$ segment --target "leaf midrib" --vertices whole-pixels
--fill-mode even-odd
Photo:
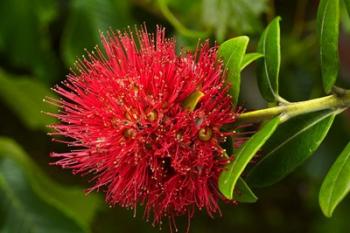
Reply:
[[[269,28],[264,35],[263,40],[263,54],[265,55],[264,66],[265,76],[266,74],[268,86],[271,92],[275,99],[276,99],[277,96],[276,95],[272,87],[272,84],[270,80],[270,76],[268,70],[267,64],[266,47],[266,41],[267,35],[270,29],[271,28]]]
[[[325,7],[324,6],[324,10],[323,14],[324,12],[321,22],[321,29],[320,34],[321,40],[321,44],[323,44],[323,37],[324,29],[325,19],[327,14],[327,10],[329,5],[329,1],[327,1]],[[321,67],[323,67],[323,54],[324,46],[321,46],[320,53],[321,57],[320,62],[321,63]]]
[[[319,118],[311,124],[306,127],[303,128],[299,131],[290,137],[282,143],[280,144],[267,154],[266,155],[256,166],[257,166],[270,156],[270,155],[274,153],[282,147],[298,136],[314,126],[320,122],[333,114],[333,112],[328,114],[327,114],[320,118]]]

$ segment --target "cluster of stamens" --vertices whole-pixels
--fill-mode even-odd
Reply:
[[[216,56],[216,48],[209,48],[208,43],[204,43],[195,53],[184,53],[180,56],[176,55],[175,42],[164,37],[165,31],[159,28],[155,36],[148,34],[145,30],[137,31],[137,43],[131,33],[110,34],[102,39],[106,55],[99,50],[76,64],[79,72],[70,74],[64,84],[53,89],[63,98],[58,100],[50,99],[48,101],[61,107],[61,113],[51,114],[59,119],[60,123],[51,126],[54,130],[53,135],[59,135],[72,139],[64,142],[75,149],[66,153],[52,153],[53,157],[58,158],[56,164],[73,169],[74,173],[93,174],[94,185],[90,190],[103,190],[106,194],[106,201],[112,206],[116,204],[136,210],[138,204],[144,205],[146,219],[153,217],[153,223],[160,223],[164,217],[168,217],[172,226],[176,216],[185,215],[192,219],[195,209],[205,208],[210,216],[219,211],[218,199],[222,198],[217,189],[217,179],[227,161],[220,143],[233,133],[222,131],[223,125],[233,123],[237,117],[228,94],[223,69]]]

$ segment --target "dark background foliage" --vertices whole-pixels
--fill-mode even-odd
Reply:
[[[49,88],[63,80],[76,59],[99,43],[99,31],[105,32],[110,29],[126,30],[128,26],[146,24],[149,31],[153,31],[156,25],[166,26],[168,35],[176,37],[179,49],[195,47],[199,37],[208,38],[219,43],[234,36],[246,34],[252,39],[248,50],[254,51],[260,34],[269,21],[277,15],[281,15],[282,45],[282,56],[280,90],[282,96],[291,101],[301,100],[321,96],[322,90],[320,75],[318,42],[316,36],[316,22],[317,0],[128,0],[0,0],[0,7],[0,199],[0,232],[92,232],[97,233],[122,232],[159,232],[158,227],[153,227],[142,219],[141,207],[134,219],[132,212],[119,207],[109,208],[104,204],[102,195],[92,194],[86,197],[81,193],[88,187],[88,179],[74,176],[68,172],[50,165],[49,152],[67,150],[60,145],[51,142],[46,127],[52,120],[40,111],[56,111],[55,107],[43,103],[41,99],[52,94]],[[350,113],[339,116],[326,141],[306,163],[285,179],[272,187],[255,190],[259,200],[256,204],[222,205],[223,217],[208,218],[205,213],[198,213],[191,224],[191,232],[311,232],[317,233],[340,232],[349,232],[350,197],[340,205],[330,220],[322,215],[318,205],[318,193],[321,181],[327,170],[348,141],[350,134]],[[341,70],[338,82],[350,88],[350,21],[343,6],[340,44]],[[240,102],[248,109],[256,109],[265,106],[257,89],[254,65],[243,72]],[[177,222],[182,232],[187,220],[182,218]],[[169,231],[165,222],[163,232]]]

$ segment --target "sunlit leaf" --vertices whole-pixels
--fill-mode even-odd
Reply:
[[[257,152],[264,144],[273,133],[276,129],[280,122],[280,117],[275,117],[275,118],[265,123],[258,132],[253,135],[249,140],[238,149],[234,156],[235,156],[234,160],[229,163],[225,168],[225,169],[221,174],[219,178],[219,189],[226,198],[231,199],[233,198],[233,191],[239,178],[246,167],[251,160],[256,154]]]
[[[68,217],[74,220],[81,228],[85,230],[89,229],[91,223],[100,201],[97,197],[93,195],[85,196],[83,189],[76,187],[66,187],[58,184],[53,181],[46,175],[43,172],[29,157],[15,142],[7,138],[0,137],[0,159],[9,159],[15,161],[17,165],[22,170],[28,184],[32,189],[32,190],[40,201],[55,208]],[[28,205],[31,203],[23,203],[23,205]]]
[[[48,96],[52,96],[50,89],[45,86],[38,81],[33,79],[29,77],[17,76],[10,75],[5,73],[0,70],[0,101],[3,101],[17,116],[28,128],[35,129],[41,129],[45,130],[47,124],[53,123],[53,119],[41,113],[42,111],[53,112],[57,112],[57,108],[51,105],[43,103],[43,98]]]
[[[337,159],[330,169],[325,178],[322,184],[319,195],[319,202],[322,210],[324,214],[328,217],[332,216],[333,212],[337,206],[344,198],[350,191],[350,142],[342,152]]]
[[[332,124],[336,113],[327,111],[314,113],[292,119],[280,126],[262,149],[263,159],[258,162],[247,175],[247,181],[251,186],[258,187],[268,186],[282,179],[300,165],[315,152],[322,142],[327,134]]]
[[[280,28],[279,24],[280,20],[280,17],[276,17],[267,27],[263,33],[259,41],[257,51],[264,55],[264,59],[259,63],[258,82],[260,91],[264,99],[270,102],[275,102],[278,96],[279,83],[278,83],[281,59],[280,38]]]
[[[320,56],[323,86],[326,93],[330,92],[337,79],[339,66],[339,54],[338,50],[339,36],[339,23],[340,19],[339,0],[321,0],[318,10],[317,19],[318,31],[320,43]]]
[[[249,38],[245,36],[241,36],[226,41],[220,45],[219,50],[219,54],[223,60],[225,65],[225,68],[228,69],[228,75],[227,79],[230,84],[230,88],[229,92],[233,99],[233,103],[237,103],[239,95],[240,89],[240,84],[241,80],[240,75],[241,70],[242,62],[244,58],[246,50],[249,40]]]

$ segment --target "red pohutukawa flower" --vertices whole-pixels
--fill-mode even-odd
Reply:
[[[208,42],[201,45],[194,54],[189,52],[176,55],[175,39],[166,39],[164,29],[158,28],[155,35],[147,33],[146,29],[139,30],[135,36],[130,33],[110,33],[102,38],[104,52],[97,50],[91,53],[76,64],[77,72],[72,72],[62,84],[53,89],[63,98],[57,100],[49,99],[48,101],[59,106],[62,110],[57,114],[52,114],[61,122],[50,126],[55,130],[52,134],[67,137],[70,141],[64,141],[72,150],[66,153],[52,153],[52,157],[59,158],[55,164],[72,169],[73,173],[92,174],[94,186],[89,190],[101,190],[106,193],[106,201],[112,206],[116,204],[136,210],[138,204],[144,205],[146,219],[153,218],[153,223],[160,223],[164,217],[169,218],[171,227],[175,224],[174,217],[184,215],[191,219],[196,209],[205,209],[210,216],[220,211],[217,201],[224,198],[217,189],[218,176],[227,162],[221,143],[233,132],[223,132],[222,126],[235,122],[237,115],[229,97],[222,64],[217,58],[217,47],[210,48]]]

